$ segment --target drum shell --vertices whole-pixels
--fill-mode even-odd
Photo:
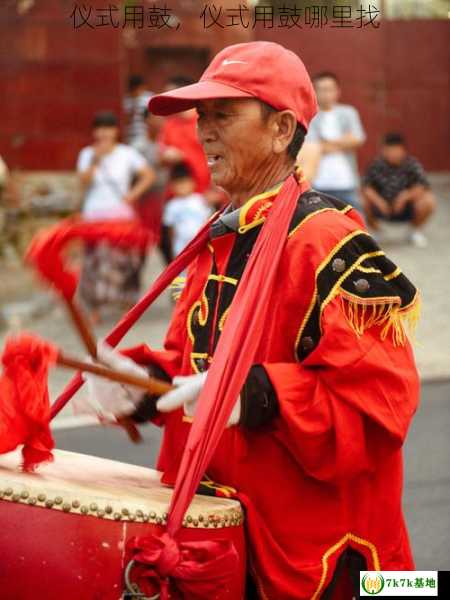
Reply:
[[[105,519],[93,516],[76,514],[8,501],[0,501],[0,587],[2,600],[119,600],[124,590],[124,571],[127,561],[125,545],[132,536],[146,536],[153,533],[163,533],[164,527],[155,524]],[[180,532],[178,539],[182,541],[205,540],[231,540],[239,555],[239,568],[228,589],[222,589],[213,600],[240,600],[244,598],[246,560],[244,531],[242,526],[207,528],[184,527]]]

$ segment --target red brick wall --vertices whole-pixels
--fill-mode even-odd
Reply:
[[[410,21],[383,21],[378,29],[367,27],[363,29],[335,29],[328,27],[321,29],[259,29],[256,34],[257,38],[278,41],[299,54],[312,74],[324,70],[331,70],[337,74],[342,84],[342,102],[353,104],[360,112],[369,139],[360,152],[360,162],[363,167],[377,151],[380,137],[389,130],[401,130],[407,138],[411,152],[422,161],[427,169],[435,171],[450,170],[450,83],[449,54],[450,22],[443,20],[414,20]]]
[[[241,28],[203,29],[198,0],[181,0],[177,9],[182,25],[178,31],[149,29],[115,28],[111,26],[91,29],[85,26],[75,29],[70,15],[75,4],[74,0],[37,0],[27,13],[21,16],[16,12],[14,0],[8,0],[8,9],[0,11],[0,55],[1,83],[4,93],[0,94],[0,153],[12,169],[73,169],[79,149],[90,140],[90,123],[95,112],[104,109],[110,109],[120,112],[127,76],[133,72],[145,74],[152,89],[160,88],[167,75],[186,70],[196,77],[200,74],[209,58],[221,48],[229,44],[247,40],[251,33]],[[178,48],[187,55],[191,49],[204,50],[203,54],[191,53],[191,59],[167,61],[159,72],[149,59],[149,48]],[[102,0],[90,0],[76,4],[92,7],[91,23],[96,24],[96,8],[104,8],[111,4],[120,6],[121,2],[110,3]],[[175,2],[155,2],[157,6],[177,7]],[[221,6],[235,6],[234,0],[222,0]],[[123,12],[116,18],[123,23]]]
[[[166,28],[134,31],[124,38],[125,62],[128,73],[141,73],[145,76],[150,88],[156,92],[160,92],[168,76],[183,73],[195,78],[199,77],[213,56],[223,48],[231,44],[249,41],[253,38],[253,32],[251,28],[246,29],[240,26],[228,27],[227,8],[234,9],[240,4],[234,0],[221,0],[215,3],[218,12],[213,12],[223,26],[205,27],[205,22],[200,13],[205,3],[194,0],[185,0],[181,2],[167,2],[168,7],[179,7],[174,10],[182,24],[178,30],[172,32]],[[206,26],[211,24],[210,13],[206,14]],[[156,2],[157,7],[164,4]]]
[[[450,170],[449,132],[450,93],[448,60],[450,21],[383,21],[379,29],[279,29],[247,29],[232,27],[203,29],[198,0],[175,0],[166,4],[176,8],[182,25],[178,31],[148,29],[127,31],[110,27],[74,29],[70,16],[74,0],[36,0],[33,7],[24,15],[17,15],[13,0],[9,0],[7,9],[0,10],[0,115],[0,152],[12,168],[33,169],[72,169],[79,149],[89,141],[89,126],[94,112],[104,109],[120,110],[126,77],[134,71],[145,75],[150,86],[157,91],[168,74],[182,70],[198,76],[206,61],[224,46],[252,38],[276,40],[299,53],[312,73],[325,69],[335,71],[342,80],[343,94],[342,101],[352,103],[360,112],[369,138],[360,154],[361,164],[365,165],[377,150],[379,137],[387,130],[400,129],[406,134],[412,151],[431,170]],[[176,49],[158,66],[153,59],[166,48]],[[109,4],[101,0],[91,0],[85,5],[103,8]],[[217,6],[234,8],[239,4],[232,0],[222,0]]]
[[[89,140],[90,123],[95,112],[104,109],[120,110],[121,90],[119,36],[113,28],[96,29],[92,30],[87,28],[74,29],[70,15],[74,3],[66,0],[44,0],[36,2],[26,15],[19,16],[11,2],[6,10],[0,10],[0,63],[2,92],[0,96],[0,152],[11,168],[30,169],[70,169],[74,166],[78,152]],[[95,5],[92,0],[86,4]]]

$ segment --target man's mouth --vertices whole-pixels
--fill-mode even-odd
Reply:
[[[222,158],[220,155],[211,154],[207,154],[207,163],[209,168],[214,168],[217,164]]]

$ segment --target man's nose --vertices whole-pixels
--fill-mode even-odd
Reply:
[[[217,140],[217,129],[214,125],[212,119],[208,119],[204,117],[201,121],[198,122],[197,127],[198,136],[201,144],[211,143]]]

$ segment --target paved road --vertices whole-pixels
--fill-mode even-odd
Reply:
[[[413,424],[405,450],[405,475],[406,483],[404,501],[407,520],[412,540],[417,566],[419,570],[450,570],[450,468],[449,464],[450,450],[450,382],[427,384],[423,386],[422,403]],[[146,466],[154,466],[160,440],[160,431],[155,427],[147,426],[143,428],[145,440],[141,446],[134,446],[130,444],[121,430],[90,427],[67,430],[58,430],[56,434],[57,446],[64,449],[91,454]],[[387,488],[390,481],[386,481]]]

